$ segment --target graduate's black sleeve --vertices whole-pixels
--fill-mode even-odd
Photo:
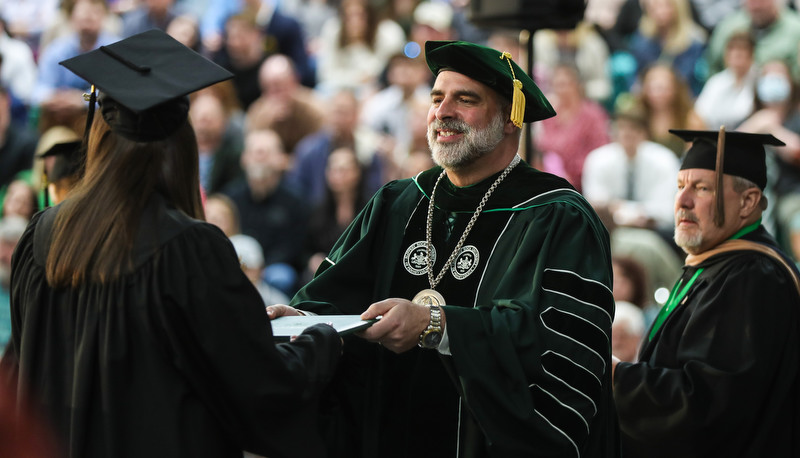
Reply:
[[[306,330],[294,342],[275,345],[265,307],[257,291],[242,272],[233,248],[223,233],[208,225],[197,225],[165,247],[159,271],[164,277],[162,294],[165,302],[154,320],[174,364],[218,419],[221,426],[247,450],[270,456],[314,456],[320,452],[320,443],[316,440],[314,400],[333,375],[341,350],[341,342],[333,327],[319,324]]]

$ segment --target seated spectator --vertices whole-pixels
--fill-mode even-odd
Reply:
[[[263,275],[266,282],[287,294],[293,294],[296,287],[297,276],[300,269],[303,243],[309,216],[308,204],[289,190],[283,182],[283,175],[287,167],[289,157],[275,132],[267,130],[250,131],[245,138],[245,146],[241,159],[241,166],[245,173],[245,178],[229,185],[223,191],[236,204],[240,217],[241,233],[255,238],[263,248],[265,269]]]
[[[693,20],[689,0],[643,0],[644,9],[638,30],[632,36],[629,48],[637,63],[639,69],[644,69],[656,62],[665,62],[678,72],[687,83],[694,97],[700,92],[707,77],[707,73],[703,54],[707,38],[705,30]]]
[[[311,70],[315,72],[315,60],[321,46],[320,40],[321,30],[326,22],[337,15],[337,8],[333,1],[325,0],[282,0],[280,6],[280,10],[286,15],[296,19],[300,24],[306,44],[306,48],[311,66]],[[313,78],[316,79],[315,73]]]
[[[187,15],[180,15],[175,17],[170,21],[165,30],[168,34],[184,45],[193,50],[200,53],[202,50],[202,43],[197,20],[193,16]]]
[[[239,163],[242,149],[241,139],[228,129],[228,116],[222,101],[212,93],[205,92],[193,98],[189,113],[192,124],[194,128],[198,144],[201,186],[208,194],[217,192],[229,183],[242,176],[242,171]]]
[[[287,181],[291,188],[297,192],[313,206],[320,204],[325,197],[325,164],[330,153],[341,147],[348,147],[354,150],[359,160],[367,169],[366,176],[365,193],[369,198],[384,182],[385,162],[376,153],[378,146],[378,138],[371,130],[358,123],[359,102],[351,91],[343,91],[336,94],[326,105],[328,109],[326,126],[320,131],[302,140],[296,148],[291,167],[287,175]]]
[[[71,33],[58,38],[42,49],[39,59],[39,74],[32,96],[32,103],[40,105],[42,109],[58,112],[65,110],[72,110],[77,106],[82,109],[84,104],[81,94],[87,90],[90,84],[58,63],[64,60],[117,41],[117,37],[106,32],[102,28],[109,9],[105,0],[76,0],[68,12],[70,20]]]
[[[259,70],[261,65],[268,56],[265,46],[265,33],[256,21],[255,13],[249,12],[244,12],[230,17],[225,23],[225,36],[222,49],[214,55],[214,61],[234,74],[233,82],[241,107],[245,110],[260,96],[261,90],[259,86]]]
[[[424,58],[424,49],[426,41],[443,41],[461,39],[458,35],[454,27],[454,12],[450,2],[443,2],[424,0],[418,3],[414,9],[412,22],[410,28],[409,40],[419,46],[419,54],[416,53],[414,49],[410,49],[406,52],[409,57],[417,57],[418,55]]]
[[[793,79],[787,64],[783,59],[766,62],[759,70],[756,85],[756,95],[753,114],[739,126],[739,130],[746,132],[761,133],[769,133],[784,142],[786,146],[772,148],[775,154],[770,157],[772,161],[768,164],[771,180],[771,187],[774,194],[769,197],[776,199],[771,206],[776,223],[775,235],[780,245],[793,255],[795,260],[800,259],[800,111],[797,106],[800,95],[797,84]]]
[[[553,71],[551,94],[547,95],[558,115],[538,123],[539,132],[535,136],[537,150],[556,153],[561,157],[567,174],[566,178],[576,189],[580,190],[584,160],[590,151],[609,143],[608,130],[608,117],[604,109],[596,103],[586,98],[579,70],[573,65],[561,63]]]
[[[630,39],[637,29],[643,13],[642,9],[641,0],[621,0],[621,3],[616,10],[612,9],[613,15],[613,19],[606,22],[596,22],[598,25],[598,31],[608,44],[612,56],[627,52]],[[611,23],[610,27],[607,25]]]
[[[0,219],[0,357],[2,357],[3,351],[11,336],[10,292],[11,258],[18,241],[27,227],[28,220],[20,216],[6,216]],[[0,404],[4,401],[0,400]]]
[[[222,105],[227,121],[227,125],[225,129],[225,137],[229,136],[236,141],[237,144],[241,145],[245,127],[245,114],[242,108],[237,95],[236,89],[231,80],[226,80],[207,87],[192,94],[190,97],[195,97],[205,94],[209,94],[218,99]]]
[[[635,58],[630,54],[629,45],[631,37],[637,30],[643,13],[642,9],[641,0],[623,0],[617,12],[614,16],[615,20],[610,27],[601,23],[597,23],[597,30],[609,46],[610,56],[607,66],[612,86],[612,94],[605,106],[611,111],[617,98],[622,94],[630,92],[637,82],[637,69],[638,65]],[[599,0],[605,2],[611,0]]]
[[[477,26],[473,23],[470,2],[462,0],[456,0],[445,3],[452,6],[453,13],[452,26],[454,35],[458,40],[476,43],[484,43],[488,40],[489,32],[486,28]],[[432,3],[442,3],[437,0],[433,0]]]
[[[650,301],[651,291],[645,267],[633,258],[621,256],[612,256],[612,268],[614,276],[613,286],[612,290],[615,301],[631,303],[640,308],[644,308]]]
[[[537,85],[541,79],[541,86],[545,91],[551,86],[552,72],[559,62],[569,62],[577,67],[582,79],[586,97],[598,103],[602,103],[611,96],[611,83],[607,69],[607,64],[609,57],[609,50],[607,44],[595,29],[588,22],[581,22],[574,30],[539,30],[534,35],[535,72],[538,77]]]
[[[335,150],[329,154],[325,171],[326,189],[326,196],[322,203],[313,210],[309,223],[309,228],[304,247],[307,259],[302,281],[306,282],[310,280],[335,243],[365,204],[367,200],[363,193],[364,177],[363,168],[359,162],[354,151],[346,146]]]
[[[38,211],[37,192],[35,188],[27,182],[23,180],[15,180],[9,184],[2,202],[0,209],[0,217],[5,218],[15,216],[23,218],[27,221]]]
[[[621,7],[625,2],[625,0],[587,0],[584,16],[585,21],[591,24],[601,33],[605,32],[613,28],[619,16]]]
[[[38,69],[34,59],[34,55],[29,45],[25,42],[11,37],[6,29],[2,20],[0,20],[0,86],[4,87],[11,96],[17,99],[24,105],[30,105],[33,89],[32,81],[36,81]]]
[[[47,204],[52,206],[57,205],[66,199],[70,192],[83,176],[84,161],[82,140],[76,134],[76,138],[70,141],[55,144],[39,156],[47,161],[51,160],[49,167],[45,164],[45,172],[47,183]]]
[[[290,58],[302,84],[307,87],[314,87],[316,83],[316,73],[307,50],[305,37],[300,23],[294,17],[282,13],[276,6],[279,2],[271,0],[261,0],[256,16],[257,22],[264,32],[265,36],[264,46],[267,55],[281,54]]]
[[[39,41],[39,54],[55,40],[73,33],[73,28],[71,24],[70,14],[77,0],[62,0],[58,2],[58,7],[55,16],[47,25]],[[122,21],[117,8],[114,8],[114,2],[107,2],[110,14],[106,14],[105,18],[103,19],[102,30],[109,35],[117,37],[121,35],[122,29]]]
[[[617,110],[613,127],[614,141],[589,152],[583,167],[583,194],[595,208],[604,207],[612,216],[616,225],[657,229],[670,234],[674,226],[673,201],[675,190],[675,180],[681,164],[673,152],[664,146],[648,140],[646,117],[643,109],[634,102]]]
[[[387,68],[387,78],[389,85],[366,100],[362,107],[359,123],[371,129],[378,135],[384,136],[387,142],[386,151],[386,159],[394,164],[399,164],[405,159],[414,141],[412,130],[413,117],[419,117],[420,113],[415,108],[416,101],[425,99],[427,108],[430,97],[431,88],[428,83],[430,72],[422,57],[412,58],[399,54],[392,57]],[[423,121],[427,116],[423,115]]]
[[[746,132],[761,133],[771,133],[787,145],[775,150],[780,152],[780,157],[786,162],[791,164],[800,165],[800,142],[798,138],[798,132],[791,126],[787,126],[787,121],[797,116],[798,106],[798,87],[791,74],[791,70],[786,62],[782,60],[774,60],[761,65],[757,73],[754,108],[754,112],[740,125],[739,129]]]
[[[399,178],[410,178],[415,176],[421,172],[429,169],[435,166],[433,159],[429,150],[425,149],[426,150],[414,150],[410,151],[405,160],[401,165],[401,172]]]
[[[698,21],[707,31],[711,31],[726,17],[736,12],[741,6],[742,0],[691,0],[692,8]]]
[[[37,138],[33,132],[19,126],[12,125],[11,112],[11,95],[0,85],[0,190],[10,183],[20,172],[28,170],[32,167]]]
[[[248,131],[268,129],[274,131],[280,136],[284,147],[289,153],[293,152],[298,142],[307,136],[321,129],[324,123],[324,114],[311,90],[301,85],[300,80],[293,63],[287,56],[276,54],[265,60],[260,69],[259,80],[261,95],[250,107],[247,112],[245,124]]]
[[[682,78],[670,65],[662,63],[656,63],[645,71],[641,79],[641,88],[637,98],[646,111],[650,139],[665,146],[674,152],[678,158],[683,155],[685,145],[683,141],[669,133],[669,129],[680,129],[701,130],[705,129],[705,125],[700,117],[694,112],[691,96],[685,82]]]
[[[646,329],[650,325],[657,315],[660,307],[655,301],[655,291],[645,266],[635,258],[628,256],[622,256],[612,255],[612,270],[614,275],[612,292],[616,302],[625,302],[633,305],[643,311]]]
[[[760,66],[771,60],[782,60],[788,63],[794,75],[798,75],[797,58],[797,45],[800,40],[800,16],[794,11],[788,8],[784,0],[742,0],[742,7],[723,19],[715,28],[710,38],[707,54],[711,74],[721,71],[724,67],[724,51],[730,36],[737,32],[745,31],[750,33],[756,38],[755,55],[755,63]]]
[[[371,90],[392,55],[402,51],[405,40],[405,35],[399,25],[390,19],[379,20],[375,6],[369,0],[342,0],[339,9],[339,15],[326,23],[321,33],[321,47],[318,57],[317,80],[317,89],[325,95],[330,95],[342,89],[361,90]]]
[[[224,35],[226,22],[229,18],[242,12],[247,0],[206,0],[207,4],[200,16],[199,28],[203,47],[208,53],[214,54],[222,50],[224,42]]]
[[[277,304],[288,304],[290,299],[284,293],[264,282],[262,276],[264,269],[264,255],[261,247],[257,240],[252,237],[242,234],[234,234],[230,238],[241,264],[242,269],[248,278],[256,288],[264,301],[265,306]]]
[[[49,178],[54,167],[56,160],[54,156],[43,157],[45,153],[53,148],[58,144],[74,142],[82,139],[76,130],[62,125],[48,127],[39,138],[35,148],[35,152],[33,166],[31,170],[30,182],[34,188],[39,191],[40,202],[42,207],[50,206],[54,203],[50,200],[49,185]],[[78,127],[78,130],[85,128],[85,124]]]
[[[664,239],[665,237],[652,230],[632,227],[614,227],[613,222],[608,226],[611,238],[611,250],[615,258],[629,258],[636,261],[644,269],[646,281],[646,290],[645,301],[641,307],[645,310],[649,323],[656,315],[658,310],[652,299],[656,290],[662,288],[671,289],[675,281],[680,275],[686,253],[679,255],[673,241]],[[625,300],[638,304],[634,299],[621,297],[617,300]]]
[[[756,69],[753,57],[755,42],[751,35],[746,32],[732,34],[726,47],[724,58],[725,69],[709,78],[694,104],[694,109],[707,126],[715,129],[723,125],[730,129],[734,129],[752,113],[755,94]]]
[[[174,7],[175,0],[142,0],[136,7],[122,15],[123,26],[122,31],[122,37],[128,37],[154,28],[165,31],[172,20],[176,17]]]
[[[235,203],[228,197],[221,193],[216,193],[208,196],[205,201],[204,206],[206,221],[220,228],[226,236],[230,238],[232,236],[240,233],[240,220],[238,210]]]
[[[403,30],[406,35],[410,37],[412,24],[414,21],[414,12],[421,0],[391,0],[386,2],[385,11],[385,15],[393,18]]]
[[[0,3],[0,17],[5,24],[3,28],[8,31],[10,35],[25,42],[34,49],[38,48],[40,37],[46,28],[55,17],[58,5],[58,0],[39,0],[35,1],[23,0],[5,0]]]
[[[222,49],[226,39],[223,35],[223,29],[227,29],[227,21],[234,17],[250,17],[262,34],[261,48],[267,56],[279,53],[288,56],[293,62],[304,85],[311,87],[315,84],[315,75],[313,66],[306,48],[306,41],[301,23],[295,18],[301,16],[293,14],[299,10],[305,14],[314,9],[312,5],[307,8],[296,5],[291,1],[265,0],[209,0],[207,9],[201,15],[200,29],[204,47],[208,52],[215,53]]]
[[[612,335],[611,342],[613,354],[622,361],[629,362],[636,362],[638,359],[638,352],[645,330],[645,322],[644,315],[641,309],[631,303],[623,301],[615,301],[615,314],[612,326]]]

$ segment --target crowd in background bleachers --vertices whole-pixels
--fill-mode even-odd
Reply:
[[[207,216],[234,238],[244,264],[267,302],[283,300],[310,278],[317,264],[370,195],[389,180],[409,177],[432,165],[427,144],[426,119],[432,78],[424,62],[424,41],[462,39],[509,51],[524,66],[527,32],[478,27],[470,22],[470,0],[13,0],[0,1],[0,322],[0,343],[7,339],[9,255],[26,221],[41,205],[42,175],[52,164],[35,156],[55,143],[46,132],[66,128],[81,136],[85,122],[87,83],[58,64],[62,60],[156,27],[235,73],[235,78],[192,95],[190,117],[197,135],[202,189],[207,196]],[[772,133],[788,144],[770,151],[769,225],[787,250],[800,259],[800,116],[798,95],[800,20],[794,0],[589,0],[584,20],[573,30],[538,30],[533,34],[534,66],[532,73],[559,115],[533,126],[534,150],[527,157],[539,168],[566,177],[598,209],[612,235],[616,299],[640,307],[642,315],[626,314],[628,321],[653,317],[655,290],[672,285],[682,261],[671,240],[673,186],[684,143],[667,132],[672,128],[741,130]],[[639,324],[629,324],[630,333],[642,332]]]

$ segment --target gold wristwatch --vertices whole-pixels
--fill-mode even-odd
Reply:
[[[441,314],[441,308],[437,305],[429,305],[430,313],[430,321],[426,329],[420,334],[418,346],[422,348],[432,349],[437,348],[442,339]]]

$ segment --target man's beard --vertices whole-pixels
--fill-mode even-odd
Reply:
[[[472,127],[464,121],[456,120],[442,120],[435,119],[428,127],[427,135],[428,143],[434,162],[441,167],[452,169],[458,169],[465,166],[495,149],[504,137],[504,120],[502,114],[498,113],[485,128],[480,129]],[[453,143],[440,143],[435,140],[439,129],[444,130],[450,130],[465,135],[460,141]]]
[[[703,237],[698,225],[696,233],[689,234],[684,231],[681,231],[677,225],[674,232],[674,240],[676,244],[688,253],[693,250],[699,248],[703,241]],[[695,215],[685,210],[681,210],[675,215],[676,223],[681,219],[687,219],[691,221],[698,222],[698,221]]]

